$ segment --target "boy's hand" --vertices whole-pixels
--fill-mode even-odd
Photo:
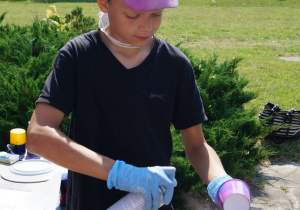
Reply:
[[[109,173],[107,185],[110,190],[113,186],[114,188],[130,192],[138,193],[142,194],[145,199],[145,209],[158,209],[160,205],[161,201],[161,195],[159,189],[161,187],[165,188],[165,192],[163,198],[164,204],[169,204],[171,201],[173,195],[174,189],[177,185],[177,182],[175,178],[175,173],[176,169],[173,167],[161,167],[157,166],[153,167],[137,167],[127,164],[123,161],[119,161],[117,160]]]
[[[233,179],[232,177],[226,174],[226,175],[221,176],[216,178],[209,184],[207,188],[208,192],[209,195],[212,200],[218,205],[219,205],[219,201],[218,196],[219,189],[222,185],[222,184],[228,180]]]
[[[248,206],[245,202],[241,202],[244,203],[240,205],[237,209],[250,209],[251,192],[249,187],[246,183],[241,180],[237,179],[233,179],[231,176],[227,175],[223,175],[216,178],[208,185],[208,193],[212,200],[222,209],[225,202],[228,197],[234,194],[241,194],[245,196],[248,200]],[[238,204],[240,204],[240,202],[238,201],[234,201]]]

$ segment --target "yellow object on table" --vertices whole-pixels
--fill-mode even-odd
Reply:
[[[10,131],[10,144],[15,145],[22,145],[26,143],[26,131],[24,129],[20,128],[15,128]]]

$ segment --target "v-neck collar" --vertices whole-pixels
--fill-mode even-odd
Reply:
[[[115,60],[114,65],[118,65],[119,69],[123,71],[123,73],[128,74],[130,74],[135,73],[140,71],[153,59],[154,59],[159,44],[159,40],[158,38],[154,36],[154,41],[153,46],[150,52],[147,57],[146,57],[142,63],[135,67],[127,69],[115,56],[109,49],[102,40],[100,34],[100,29],[98,29],[96,35],[95,35],[98,41],[99,47],[101,47],[101,51],[105,50],[104,51],[108,56],[112,57],[112,60]]]

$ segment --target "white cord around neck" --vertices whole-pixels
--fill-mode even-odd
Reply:
[[[105,29],[109,24],[109,20],[108,15],[107,13],[99,12],[98,17],[99,15],[99,27],[102,32],[104,32],[104,33],[110,40],[112,42],[116,45],[124,48],[139,48],[141,47],[134,46],[130,44],[123,43],[117,40],[108,34],[107,33]]]

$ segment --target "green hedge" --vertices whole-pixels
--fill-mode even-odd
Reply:
[[[238,63],[243,60],[240,58],[234,58],[231,60],[227,60],[220,64],[218,64],[216,55],[212,58],[208,60],[200,60],[193,57],[187,49],[181,49],[190,59],[194,70],[196,79],[201,95],[206,113],[208,117],[208,122],[203,123],[202,126],[205,138],[209,145],[213,147],[219,156],[227,173],[234,177],[250,182],[251,177],[255,175],[255,166],[269,154],[257,146],[258,141],[269,131],[262,126],[263,122],[258,122],[257,117],[257,112],[256,108],[245,110],[243,105],[251,100],[256,98],[257,94],[249,91],[245,91],[244,89],[248,81],[240,77],[237,70]],[[188,192],[194,194],[200,194],[207,196],[205,183],[199,177],[187,159],[181,137],[179,131],[172,129],[173,143],[173,149],[172,164],[177,168],[176,177],[178,181],[178,186],[175,190],[173,202],[177,209],[186,209],[180,197],[180,192]]]
[[[58,51],[67,41],[81,33],[88,30],[87,25],[91,27],[95,24],[92,19],[82,17],[80,8],[76,8],[71,15],[67,16],[68,20],[77,16],[78,23],[62,30],[50,22],[43,22],[35,19],[31,26],[1,25],[0,17],[0,150],[5,150],[5,146],[9,141],[9,131],[13,128],[19,127],[26,128],[32,114],[35,102],[39,95],[47,76],[51,70],[53,61]],[[238,64],[243,59],[235,58],[218,64],[216,56],[207,60],[200,60],[193,57],[187,49],[181,49],[191,61],[194,70],[197,83],[209,121],[202,125],[207,142],[214,148],[219,155],[227,172],[234,177],[246,180],[249,176],[253,175],[255,165],[267,154],[255,146],[260,135],[265,133],[263,128],[256,119],[257,111],[253,109],[245,110],[243,105],[256,97],[256,93],[243,90],[249,81],[239,77],[237,69]],[[192,168],[185,155],[184,148],[180,134],[171,127],[174,145],[174,150],[171,162],[177,169],[178,189],[185,191],[195,191],[200,192],[206,187]],[[67,132],[68,120],[66,118],[61,127],[62,131]],[[84,20],[89,24],[83,24]]]
[[[245,110],[243,105],[251,100],[256,98],[257,94],[249,91],[245,91],[244,89],[248,81],[240,77],[237,70],[238,63],[243,59],[234,57],[232,60],[227,60],[218,65],[216,55],[212,58],[208,60],[202,60],[196,59],[185,49],[181,49],[190,59],[195,73],[196,79],[201,95],[206,113],[208,117],[208,122],[202,124],[204,134],[207,141],[216,151],[220,157],[227,172],[231,175],[237,178],[245,179],[253,174],[255,165],[263,158],[268,155],[255,146],[259,138],[263,136],[267,131],[262,127],[262,123],[257,121],[256,117],[257,113],[256,108]],[[174,154],[172,160],[178,171],[177,177],[183,175],[182,179],[187,181],[191,179],[190,184],[186,184],[182,181],[183,186],[180,186],[181,189],[189,190],[198,186],[202,187],[204,183],[200,181],[196,184],[197,176],[189,163],[182,164],[186,159],[183,146],[181,142],[182,140],[178,131],[173,130],[174,146]]]
[[[61,31],[59,27],[48,21],[41,21],[36,18],[31,26],[26,26],[22,27],[15,25],[1,25],[6,13],[3,13],[0,17],[0,151],[5,150],[6,146],[9,142],[9,131],[17,127],[26,129],[34,108],[34,104],[38,97],[44,85],[46,79],[52,68],[53,61],[59,49],[69,40],[78,35],[91,29],[95,24],[95,20],[90,18],[84,18],[81,8],[77,8],[67,15],[70,22],[74,18],[68,31]],[[65,119],[60,128],[67,134],[68,120]]]

